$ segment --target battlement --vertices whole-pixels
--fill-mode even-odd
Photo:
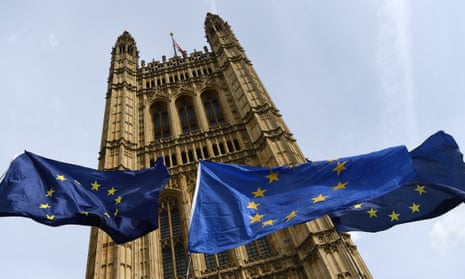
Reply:
[[[141,60],[141,66],[139,70],[143,74],[151,73],[155,72],[174,71],[200,65],[204,65],[208,63],[212,62],[215,56],[213,52],[209,51],[205,45],[203,51],[199,51],[195,50],[188,55],[178,56],[174,56],[167,59],[165,55],[162,56],[162,60],[153,60],[147,64],[145,60]]]

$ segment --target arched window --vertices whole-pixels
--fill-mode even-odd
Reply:
[[[223,113],[220,105],[218,100],[216,92],[210,91],[208,91],[202,94],[202,101],[205,108],[205,110],[209,127],[212,128],[218,127],[225,124],[224,114]]]
[[[155,139],[158,139],[171,136],[170,135],[169,122],[168,115],[167,104],[162,102],[155,102],[151,107],[151,111],[153,122],[154,129]]]
[[[160,238],[162,253],[162,259],[164,278],[167,279],[177,278],[177,276],[183,276],[187,270],[187,265],[186,250],[184,246],[184,233],[183,233],[180,215],[177,199],[170,197],[160,201],[160,215],[159,224],[161,239]]]
[[[181,123],[182,132],[183,134],[198,130],[198,127],[195,113],[191,98],[190,98],[186,96],[182,96],[184,97],[180,97],[176,102],[176,105]]]

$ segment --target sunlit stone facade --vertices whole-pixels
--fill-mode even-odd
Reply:
[[[283,230],[244,246],[214,255],[194,254],[187,256],[187,229],[198,163],[201,159],[250,165],[271,166],[302,163],[305,159],[283,119],[267,92],[228,23],[217,15],[207,14],[205,21],[205,32],[210,47],[203,50],[150,62],[140,61],[136,42],[128,32],[124,32],[117,40],[112,51],[99,162],[100,170],[148,168],[158,157],[162,156],[172,176],[166,188],[161,194],[159,206],[160,229],[127,244],[117,245],[103,232],[95,228],[91,231],[86,278],[110,279],[203,278],[311,278],[315,279],[334,278],[372,278],[368,270],[348,235],[336,232],[329,218],[323,218]]]

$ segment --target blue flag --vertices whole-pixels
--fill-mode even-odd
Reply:
[[[52,226],[72,224],[95,226],[100,228],[111,236],[116,243],[120,244],[137,238],[157,228],[158,224],[158,201],[160,193],[169,178],[169,173],[160,158],[153,168],[137,171],[101,171],[47,159],[26,151],[13,161],[0,183],[0,216],[22,216],[31,218],[41,223]]]
[[[440,131],[430,137],[422,144],[410,153],[417,173],[416,178],[409,183],[379,198],[365,201],[349,208],[332,214],[332,219],[338,231],[360,231],[375,232],[387,229],[398,224],[432,218],[443,214],[465,201],[465,165],[462,159],[462,155],[456,142],[450,135]]]
[[[245,244],[281,229],[312,220],[361,201],[380,196],[399,187],[413,178],[415,174],[409,154],[405,147],[395,147],[368,154],[328,161],[306,163],[297,166],[266,168],[200,161],[189,230],[188,249],[191,252],[213,254]]]

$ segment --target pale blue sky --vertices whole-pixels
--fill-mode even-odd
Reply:
[[[174,32],[178,43],[189,52],[207,45],[203,28],[206,12],[216,13],[229,22],[268,91],[308,159],[319,160],[364,153],[403,143],[412,149],[437,130],[444,130],[454,136],[460,146],[465,150],[465,16],[465,2],[458,0],[427,0],[277,1],[273,0],[161,1],[27,1],[0,1],[0,90],[2,97],[0,104],[0,124],[3,129],[0,147],[0,171],[5,171],[11,158],[25,149],[55,159],[96,168],[100,140],[111,48],[120,34],[127,29],[135,38],[141,59],[149,61],[173,54],[169,33]],[[354,233],[354,241],[376,279],[404,278],[463,278],[465,267],[461,261],[465,245],[465,208],[461,206],[448,214],[432,220],[397,226],[387,231],[374,234]],[[89,234],[89,228],[78,226],[48,227],[23,218],[0,218],[0,268],[3,278],[84,278]]]

